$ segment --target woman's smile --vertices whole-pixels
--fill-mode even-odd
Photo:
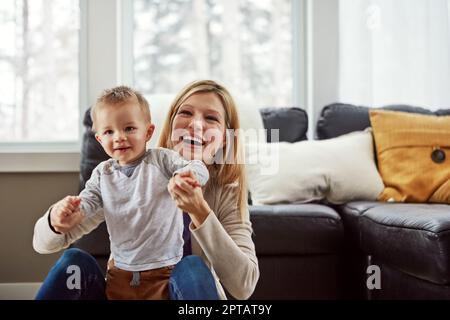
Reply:
[[[202,139],[197,137],[189,136],[182,136],[184,137],[180,137],[180,142],[182,141],[183,143],[193,147],[201,147],[205,145],[205,141]]]

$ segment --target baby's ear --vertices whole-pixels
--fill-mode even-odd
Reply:
[[[101,140],[100,136],[96,133],[95,134],[95,139],[101,144],[102,143]]]
[[[151,138],[153,134],[155,129],[155,125],[154,124],[150,124],[147,129],[146,138],[147,143]]]

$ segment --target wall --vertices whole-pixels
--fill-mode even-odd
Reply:
[[[42,282],[49,270],[60,254],[42,255],[35,252],[32,247],[32,240],[34,224],[50,205],[66,195],[78,193],[78,173],[0,173],[0,200],[1,205],[0,216],[0,283],[17,282]]]

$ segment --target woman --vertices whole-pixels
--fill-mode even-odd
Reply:
[[[223,287],[236,299],[247,299],[253,292],[259,277],[258,263],[251,237],[252,230],[247,205],[247,195],[245,175],[242,159],[242,146],[238,135],[239,121],[235,104],[231,96],[225,88],[212,81],[197,81],[184,88],[172,104],[161,133],[159,146],[174,149],[187,159],[202,159],[207,165],[210,172],[210,180],[203,189],[193,188],[176,176],[169,181],[168,190],[180,209],[188,214],[183,214],[189,229],[186,228],[185,241],[187,248],[194,255],[188,255],[179,262],[172,271],[169,282],[170,299],[226,299]],[[78,249],[70,249],[65,252],[52,269],[37,295],[37,299],[104,299],[105,280],[98,265],[93,257]],[[96,228],[102,221],[101,217],[86,218],[62,235],[54,232],[48,211],[36,224],[33,243],[36,251],[43,253],[51,253],[65,248],[80,237]],[[78,290],[68,289],[68,267],[73,265],[80,266],[82,278]],[[183,179],[195,178],[187,176]]]

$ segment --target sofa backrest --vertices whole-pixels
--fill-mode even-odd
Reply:
[[[279,129],[279,141],[290,142],[295,142],[305,140],[307,140],[308,122],[307,112],[302,109],[294,107],[290,108],[284,107],[286,108],[266,108],[260,109],[264,127],[267,131],[267,142],[273,142],[270,133],[270,129]]]
[[[369,112],[372,108],[368,107],[351,105],[352,104],[335,103],[325,106],[322,110],[316,128],[316,138],[320,140],[333,138],[351,132],[364,130],[365,128],[370,127]],[[446,115],[450,115],[450,109],[441,109],[434,112],[424,108],[406,105],[390,105],[380,108],[388,110],[424,114],[441,116]]]
[[[84,129],[82,141],[81,151],[80,174],[80,183],[79,187],[80,191],[84,188],[85,184],[90,177],[93,170],[97,165],[103,161],[107,160],[109,157],[105,152],[99,143],[96,141],[94,132],[92,130],[92,120],[90,114],[90,108],[85,112],[83,121]]]

